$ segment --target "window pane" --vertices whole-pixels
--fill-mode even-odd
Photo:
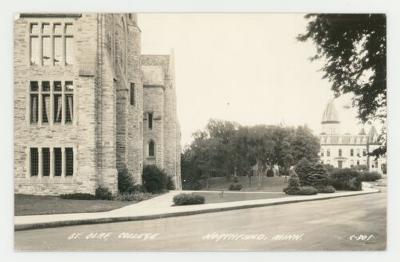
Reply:
[[[58,34],[61,35],[62,33],[62,25],[60,24],[54,24],[54,34]]]
[[[45,92],[49,92],[50,90],[50,82],[48,81],[43,81],[42,84],[42,91]]]
[[[62,88],[61,81],[54,81],[54,91],[62,91]]]
[[[56,65],[60,65],[62,64],[62,60],[63,54],[62,55],[63,50],[62,43],[62,37],[54,37],[54,64]]]
[[[68,123],[72,123],[73,117],[73,95],[66,95],[65,98],[65,102],[66,118],[65,122]]]
[[[31,176],[38,176],[38,148],[30,148],[30,172]]]
[[[51,34],[51,31],[50,24],[46,23],[43,23],[42,26],[42,34]]]
[[[50,106],[50,95],[48,94],[44,95],[42,95],[42,121],[43,123],[47,123],[49,122],[50,114],[50,110],[49,112]]]
[[[61,123],[62,117],[62,96],[61,94],[58,94],[54,95],[54,108],[53,106],[54,122],[57,123]]]
[[[73,90],[73,82],[71,81],[65,81],[65,91],[70,92],[74,91]]]
[[[30,33],[33,34],[39,34],[39,28],[38,24],[31,24],[30,27]]]
[[[66,176],[72,176],[73,174],[73,148],[67,148],[65,149],[66,157]]]
[[[42,148],[42,176],[49,176],[50,174],[50,149],[48,148]]]
[[[38,121],[38,95],[36,94],[31,94],[30,97],[30,122],[33,123],[37,123]]]
[[[62,170],[62,152],[61,148],[54,148],[54,176],[61,176]]]
[[[51,38],[49,37],[44,37],[42,38],[43,44],[43,51],[42,49],[43,55],[43,65],[51,65]]]
[[[73,25],[71,24],[65,24],[65,33],[68,34],[73,34]]]
[[[148,115],[148,128],[151,129],[153,128],[153,115],[154,114],[150,113]]]
[[[67,65],[71,65],[73,64],[74,52],[73,41],[73,37],[71,36],[69,36],[65,38],[66,44],[66,59],[65,57],[66,63]]]
[[[31,81],[30,84],[30,91],[33,92],[37,92],[39,88],[38,87],[38,82],[36,81]]]
[[[39,65],[40,63],[40,51],[39,38],[35,36],[36,37],[32,36],[30,38],[30,63],[33,65]]]
[[[150,141],[149,144],[149,156],[154,156],[155,154],[155,145],[153,141]]]

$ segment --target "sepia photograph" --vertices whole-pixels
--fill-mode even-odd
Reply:
[[[387,36],[387,15],[382,12],[326,13],[322,12],[282,13],[264,12],[256,13],[226,12],[149,13],[124,8],[124,12],[20,12],[13,15],[13,154],[14,248],[15,252],[38,251],[131,251],[172,252],[205,251],[211,252],[252,251],[385,251],[387,247]]]

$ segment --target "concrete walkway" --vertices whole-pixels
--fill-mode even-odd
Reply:
[[[172,191],[154,198],[107,212],[85,213],[64,214],[44,215],[18,216],[14,217],[15,230],[22,230],[40,228],[64,226],[73,225],[128,221],[155,219],[176,216],[190,215],[203,213],[224,211],[237,209],[259,207],[264,206],[320,200],[365,194],[376,193],[380,191],[374,188],[369,184],[363,184],[363,191],[355,191],[339,192],[328,194],[320,194],[309,196],[290,196],[279,198],[250,200],[242,201],[181,206],[172,206],[172,197],[182,192],[196,192],[194,191]],[[225,195],[230,193],[224,190]]]

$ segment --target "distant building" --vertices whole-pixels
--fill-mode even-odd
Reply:
[[[376,128],[372,125],[367,134],[363,127],[357,135],[347,133],[343,134],[340,131],[340,121],[334,103],[334,99],[328,102],[322,117],[322,131],[320,135],[320,146],[321,144],[320,157],[322,163],[331,165],[337,168],[348,168],[356,166],[364,165],[371,171],[377,171],[382,172],[385,168],[387,158],[381,157],[377,159],[373,156],[369,156],[370,153],[380,146],[378,139],[378,134]]]
[[[180,131],[176,110],[176,100],[174,74],[174,61],[172,55],[141,55],[141,31],[137,24],[136,14],[98,14],[94,13],[74,14],[21,14],[14,24],[14,162],[15,193],[50,195],[69,193],[94,193],[98,186],[106,187],[113,193],[117,192],[118,179],[117,172],[127,167],[137,183],[142,184],[141,178],[143,165],[154,164],[165,170],[175,183],[177,189],[181,189],[180,158]]]

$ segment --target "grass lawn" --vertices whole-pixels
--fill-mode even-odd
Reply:
[[[283,192],[283,188],[287,187],[287,180],[283,177],[269,177],[263,176],[262,179],[261,187],[258,186],[257,179],[255,176],[251,177],[251,185],[247,176],[239,176],[238,178],[239,182],[237,182],[243,186],[243,189],[240,191],[259,192]],[[229,186],[234,183],[233,181],[229,181],[224,177],[217,177],[213,178],[210,178],[209,183],[209,188],[203,188],[200,190],[228,190]]]
[[[58,197],[54,196],[40,196],[28,195],[16,194],[14,201],[14,212],[16,216],[27,215],[59,214],[68,213],[96,212],[107,211],[119,208],[128,205],[133,204],[138,202],[136,201],[118,201],[96,200],[78,200],[62,199]]]
[[[205,198],[205,204],[212,203],[230,202],[237,201],[253,200],[260,199],[270,199],[274,198],[291,197],[282,192],[272,193],[265,193],[259,192],[261,193],[229,192],[225,192],[222,194],[218,192],[197,192],[194,194],[199,195],[206,197]]]

